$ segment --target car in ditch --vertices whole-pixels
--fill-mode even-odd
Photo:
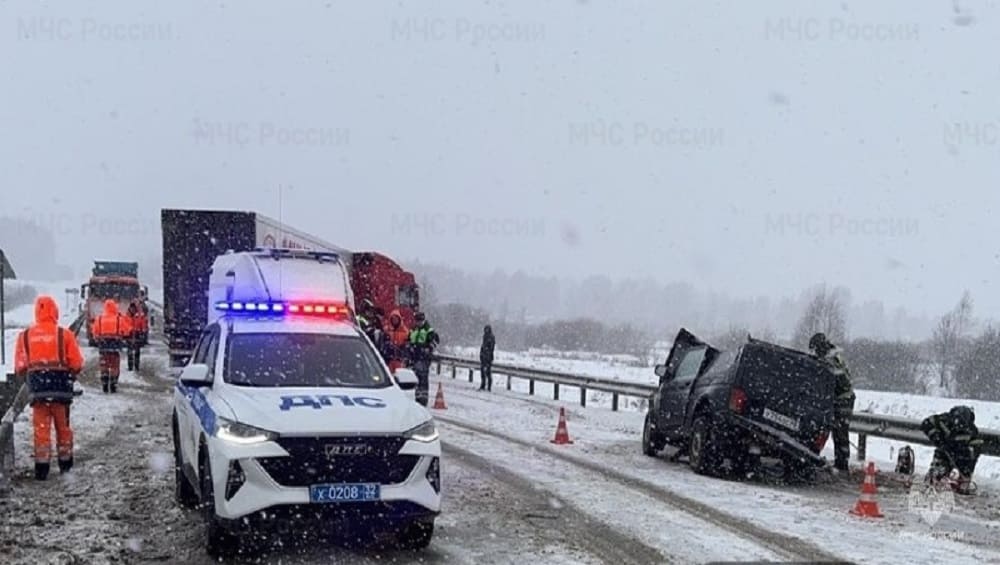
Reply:
[[[686,454],[692,468],[699,474],[744,476],[758,469],[762,457],[781,459],[786,474],[807,478],[828,462],[820,454],[828,439],[833,422],[834,380],[827,365],[807,353],[749,337],[739,346],[726,351],[715,348],[682,327],[677,335],[665,363],[655,368],[660,383],[650,400],[644,424],[642,449],[645,454],[655,457],[668,444],[677,447],[680,454]]]

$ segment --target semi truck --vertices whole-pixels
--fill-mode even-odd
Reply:
[[[109,261],[97,260],[94,264],[91,277],[87,283],[81,285],[81,307],[86,314],[87,320],[85,324],[88,344],[94,346],[90,330],[92,322],[103,310],[104,302],[108,299],[112,299],[118,302],[120,311],[125,312],[132,301],[136,299],[144,299],[148,294],[147,287],[140,285],[138,274],[138,262]]]
[[[251,251],[260,248],[302,250],[334,253],[347,269],[354,302],[350,307],[356,310],[363,301],[368,301],[387,315],[397,309],[406,323],[412,326],[414,313],[419,307],[419,290],[414,275],[383,254],[369,251],[352,251],[291,227],[253,211],[162,209],[161,216],[163,251],[163,326],[172,367],[178,367],[186,364],[209,317],[207,296],[212,265],[216,258],[229,252]]]

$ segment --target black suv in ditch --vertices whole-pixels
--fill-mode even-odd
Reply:
[[[653,457],[669,443],[687,453],[691,467],[700,474],[717,475],[727,469],[735,475],[744,475],[756,469],[762,456],[781,459],[786,472],[796,476],[810,476],[815,469],[827,463],[819,454],[828,439],[833,420],[834,378],[825,364],[806,353],[749,337],[746,342],[731,351],[722,351],[704,342],[685,329],[680,329],[665,364],[655,367],[660,383],[650,401],[643,432],[643,453]]]

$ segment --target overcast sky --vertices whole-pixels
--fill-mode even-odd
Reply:
[[[597,273],[686,281],[739,295],[789,295],[818,282],[849,285],[858,301],[874,297],[918,311],[943,311],[968,286],[984,316],[999,308],[997,220],[1000,188],[1000,12],[997,1],[788,2],[613,2],[592,0],[573,2],[139,2],[133,0],[93,2],[0,2],[0,130],[0,215],[34,218],[57,231],[60,258],[79,267],[92,259],[146,255],[160,246],[159,208],[184,207],[256,210],[351,249],[377,249],[399,258],[443,262],[471,270],[507,269],[579,277]]]

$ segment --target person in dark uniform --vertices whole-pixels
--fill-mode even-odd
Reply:
[[[492,329],[490,325],[485,325],[480,352],[481,372],[481,383],[480,390],[492,391],[492,366],[494,358],[495,338]]]
[[[955,468],[959,471],[959,480],[953,487],[956,493],[965,495],[972,494],[972,478],[981,450],[983,441],[975,424],[975,413],[969,406],[955,406],[948,412],[931,416],[922,421],[921,429],[936,446],[931,465],[926,478],[927,482],[936,482],[947,478]]]
[[[841,354],[841,350],[832,344],[824,333],[815,333],[809,341],[809,348],[813,351],[817,358],[828,366],[835,380],[834,420],[832,432],[835,454],[835,469],[847,472],[850,453],[849,426],[856,399],[848,367]]]
[[[415,393],[416,401],[427,407],[429,397],[429,371],[434,352],[439,343],[439,337],[435,330],[431,327],[423,312],[416,312],[415,317],[416,325],[411,330],[409,336],[409,363],[418,378],[418,385]]]

